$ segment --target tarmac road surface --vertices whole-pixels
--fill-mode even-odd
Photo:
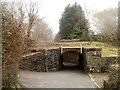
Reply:
[[[24,87],[29,88],[96,88],[96,87],[90,78],[87,74],[80,70],[79,70],[78,66],[77,66],[74,64],[69,64],[67,65],[66,65],[65,69],[60,71],[54,72],[41,72],[29,71],[25,71],[21,70],[19,74],[19,78],[20,82]]]

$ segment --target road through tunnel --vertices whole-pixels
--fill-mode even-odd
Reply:
[[[85,63],[84,59],[83,54],[75,51],[68,51],[66,52],[65,52],[61,54],[61,58],[63,69],[75,70],[79,70],[77,69],[84,71]]]

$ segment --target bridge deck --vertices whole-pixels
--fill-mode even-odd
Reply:
[[[61,47],[61,53],[62,53],[66,51],[76,51],[82,53],[82,47]]]
[[[63,48],[83,48],[81,47],[60,47]]]

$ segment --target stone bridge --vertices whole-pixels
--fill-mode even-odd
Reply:
[[[59,47],[61,48],[47,49],[32,49],[31,52],[32,54],[25,56],[23,56],[23,59],[20,66],[21,69],[30,70],[41,71],[45,72],[54,71],[58,71],[62,69],[64,69],[63,66],[63,62],[67,62],[78,63],[85,72],[89,72],[90,70],[94,70],[95,72],[98,71],[96,72],[101,72],[102,61],[101,56],[101,50],[103,49],[96,47]]]

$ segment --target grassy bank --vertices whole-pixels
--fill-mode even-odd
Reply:
[[[92,45],[99,47],[103,48],[102,49],[102,57],[111,56],[117,55],[118,57],[118,48],[112,45],[104,43],[98,42],[93,42]]]
[[[118,56],[118,48],[112,45],[106,43],[98,42],[91,42],[93,43],[87,42],[61,42],[65,44],[66,44],[66,48],[67,46],[74,47],[82,47],[80,46],[85,47],[98,47],[102,48],[102,57],[111,56],[115,56],[113,55],[117,56],[116,55]]]

